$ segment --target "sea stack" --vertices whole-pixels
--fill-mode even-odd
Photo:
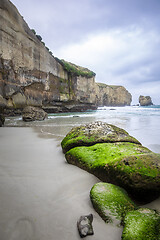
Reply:
[[[139,98],[140,107],[141,106],[146,106],[153,105],[152,100],[150,96],[142,96],[142,94]]]

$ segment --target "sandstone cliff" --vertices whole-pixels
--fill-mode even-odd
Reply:
[[[83,111],[89,109],[96,109],[97,105],[129,105],[131,101],[131,95],[122,87],[107,86],[103,88],[95,82],[95,75],[92,71],[58,59],[52,55],[41,41],[30,29],[14,5],[8,0],[1,0],[0,3],[0,104],[9,109],[21,109],[27,105],[39,106],[45,108],[48,112],[73,111]]]
[[[130,93],[122,86],[118,86],[102,84],[103,83],[97,83],[98,91],[99,92],[98,97],[98,106],[129,106],[132,100],[132,97]]]

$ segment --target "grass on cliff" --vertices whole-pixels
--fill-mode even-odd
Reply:
[[[91,78],[95,76],[96,74],[92,71],[89,70],[89,69],[81,67],[82,66],[78,66],[72,63],[66,61],[62,59],[63,60],[61,60],[57,58],[55,58],[63,67],[68,73],[74,76],[80,76],[88,78]]]

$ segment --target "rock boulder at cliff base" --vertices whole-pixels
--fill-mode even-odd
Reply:
[[[23,111],[23,116],[22,114],[23,121],[27,122],[32,121],[36,121],[34,120],[40,121],[45,120],[43,119],[47,118],[47,114],[43,109],[36,107],[30,106],[28,106],[24,108]]]

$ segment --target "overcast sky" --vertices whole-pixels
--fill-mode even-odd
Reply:
[[[123,85],[132,94],[133,98],[132,104],[138,104],[139,95],[150,95],[154,104],[160,104],[160,0],[44,0],[12,0],[12,3],[16,6],[23,17],[30,27],[36,30],[37,34],[41,35],[46,45],[53,53],[53,55],[60,58],[88,68],[96,73],[96,81],[105,83],[109,85]]]

